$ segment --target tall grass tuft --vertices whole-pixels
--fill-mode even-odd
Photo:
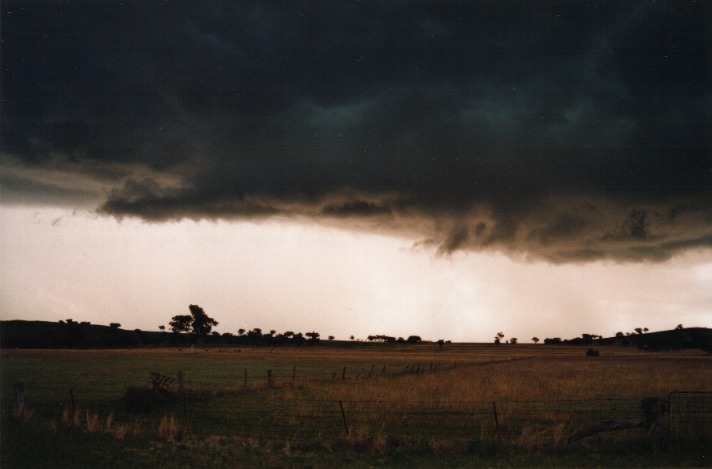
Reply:
[[[86,431],[89,433],[94,433],[102,430],[101,426],[100,419],[98,413],[89,413],[87,410],[86,415]]]
[[[161,418],[156,435],[160,439],[168,441],[181,441],[186,435],[185,429],[180,427],[176,421],[173,414],[169,415],[171,416],[165,415]]]

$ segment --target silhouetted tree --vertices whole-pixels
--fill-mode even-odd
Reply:
[[[252,344],[253,345],[261,345],[263,337],[261,328],[255,328],[247,332],[247,334],[248,342]]]
[[[335,337],[333,335],[329,335],[331,336],[328,336],[328,340],[331,341],[333,341]]]
[[[683,325],[682,324],[678,324],[675,329],[678,330],[679,330],[683,329]]]
[[[518,339],[515,337],[513,337],[509,340],[510,344],[517,344]]]
[[[246,330],[244,328],[240,328],[239,330],[238,328],[238,335],[242,336],[243,335],[245,334]]]
[[[502,339],[504,338],[504,334],[502,332],[498,332],[495,337],[495,339],[494,343],[496,344],[500,344]]]
[[[634,329],[637,334],[641,334],[643,333],[643,329],[639,327]]]
[[[169,325],[174,333],[190,332],[193,319],[191,315],[176,315],[170,320]]]
[[[312,331],[305,334],[308,339],[308,343],[311,344],[315,344],[319,342],[320,340],[320,334],[317,332]]]
[[[412,335],[408,337],[407,342],[412,344],[421,342],[422,340],[420,336],[414,335]]]
[[[303,345],[306,340],[301,332],[297,333],[295,333],[292,339],[292,340],[294,344],[299,346]]]
[[[439,339],[437,342],[438,345],[441,350],[445,343],[445,341],[443,339]]]
[[[193,318],[192,327],[192,333],[196,336],[200,337],[208,335],[211,331],[213,327],[218,325],[218,322],[214,319],[208,316],[202,308],[196,305],[190,305],[189,308]]]
[[[120,328],[121,326],[121,324],[119,323],[110,323],[110,325],[111,329],[116,330]]]
[[[189,332],[195,337],[204,337],[211,333],[212,327],[218,325],[218,322],[214,319],[208,316],[202,308],[196,305],[189,305],[190,315],[177,315],[173,317],[169,324],[174,332]]]
[[[540,340],[538,337],[533,337],[532,340],[536,345]]]
[[[165,326],[163,325],[161,325],[160,324],[159,329],[161,332],[165,332]]]

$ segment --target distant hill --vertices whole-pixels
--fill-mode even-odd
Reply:
[[[699,349],[712,354],[712,329],[706,328],[694,327],[692,328],[683,328],[671,330],[638,334],[624,335],[613,337],[594,339],[589,336],[562,341],[560,343],[571,345],[629,345],[653,351],[660,350]]]
[[[322,342],[316,333],[281,335],[274,336],[261,333],[257,334],[256,329],[244,335],[222,334],[215,332],[197,339],[189,333],[181,333],[134,330],[133,331],[121,329],[118,323],[113,326],[98,325],[70,320],[56,322],[11,320],[9,321],[0,321],[0,348],[114,348],[168,346],[188,346],[192,344],[209,346],[228,345],[253,346],[291,346],[314,345]],[[315,338],[310,338],[310,334],[316,334]]]
[[[133,347],[166,343],[171,339],[171,334],[156,332],[144,332],[139,330],[129,331],[114,327],[102,325],[94,325],[87,322],[63,321],[58,322],[36,321],[12,320],[8,321],[0,321],[0,348],[104,348]]]
[[[636,346],[650,350],[700,349],[708,353],[712,353],[712,329],[704,328],[683,328],[672,330],[638,334],[627,337],[634,340]]]

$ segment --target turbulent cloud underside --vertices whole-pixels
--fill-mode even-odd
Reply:
[[[619,260],[665,260],[683,250],[712,247],[712,8],[706,2],[286,2],[176,2],[72,3],[7,1],[3,3],[2,199],[8,203],[78,203],[91,199],[102,213],[148,219],[304,217],[333,225],[412,236],[417,243],[448,253],[459,249],[499,250],[518,258],[541,258],[558,263],[609,258]]]

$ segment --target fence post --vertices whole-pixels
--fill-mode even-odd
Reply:
[[[495,424],[498,442],[501,443],[501,438],[499,426],[498,419],[496,404],[495,402],[492,402],[494,414]]]
[[[69,393],[70,391],[70,394],[71,410],[73,414],[75,411],[76,406],[75,405],[75,400],[73,390],[73,388],[70,388]]]
[[[342,401],[338,401],[339,403],[340,408],[344,425],[346,432],[347,436],[350,436],[349,428],[347,422],[343,405]]]
[[[177,391],[180,395],[184,393],[184,374],[182,370],[177,372]]]
[[[273,378],[272,371],[270,368],[268,371],[267,369],[267,374],[268,388],[272,388],[273,386]]]
[[[186,427],[188,423],[188,419],[187,406],[186,397],[185,393],[182,394],[183,400],[184,420]]]
[[[15,401],[13,415],[18,418],[23,416],[24,410],[24,382],[16,382],[14,385]]]

